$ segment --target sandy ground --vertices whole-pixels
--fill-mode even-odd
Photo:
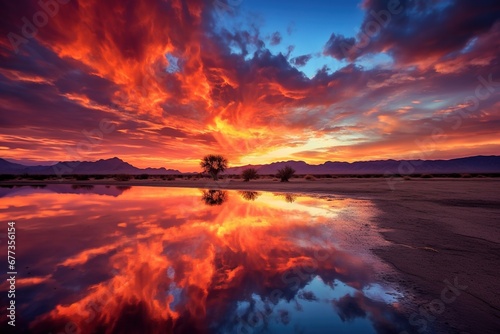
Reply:
[[[388,281],[396,280],[404,289],[417,297],[407,302],[410,309],[409,322],[415,330],[422,329],[421,333],[430,333],[430,325],[437,326],[440,333],[500,333],[500,179],[432,179],[392,180],[393,191],[386,179],[356,179],[324,179],[312,181],[293,179],[288,183],[275,182],[269,179],[246,182],[239,180],[220,181],[194,180],[134,180],[123,182],[107,180],[64,182],[75,184],[95,184],[214,188],[280,192],[308,193],[342,197],[355,197],[374,201],[380,212],[373,222],[385,239],[390,242],[390,246],[372,250],[381,258],[392,266],[401,274],[397,277],[384,277]],[[1,185],[61,183],[57,181],[15,181],[11,182],[0,182]],[[442,294],[447,285],[446,281],[459,286],[455,291],[459,295],[455,299],[453,291]]]

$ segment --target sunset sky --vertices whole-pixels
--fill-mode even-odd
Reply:
[[[18,1],[0,0],[0,157],[20,162],[83,160],[92,161],[116,156],[138,167],[165,167],[187,171],[198,170],[200,157],[210,153],[223,153],[233,166],[287,160],[303,160],[309,163],[382,159],[440,159],[500,153],[500,2],[496,0],[454,1],[421,0],[307,1],[221,0],[66,0]]]

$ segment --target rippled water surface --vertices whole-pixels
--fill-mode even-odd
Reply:
[[[371,202],[346,198],[318,198],[288,194],[172,188],[52,185],[38,188],[30,187],[0,188],[0,215],[3,222],[15,220],[17,231],[16,329],[20,332],[44,333],[398,333],[408,321],[399,313],[401,296],[395,292],[395,287],[377,283],[376,274],[388,269],[367,251],[381,241],[371,222],[377,210]],[[5,282],[0,287],[3,301],[8,288]],[[4,306],[0,329],[7,327]],[[5,232],[2,236],[2,248],[6,248]],[[8,267],[3,257],[2,268]]]

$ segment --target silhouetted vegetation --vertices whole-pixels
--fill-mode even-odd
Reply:
[[[295,170],[291,167],[287,165],[286,166],[280,169],[279,168],[276,176],[280,179],[280,182],[288,182],[291,177],[295,174]]]
[[[248,168],[243,171],[241,175],[245,182],[247,182],[253,179],[258,179],[258,177],[259,177],[256,169],[254,168]]]
[[[228,197],[228,195],[227,191],[221,190],[203,190],[202,199],[205,204],[211,206],[220,205],[226,201]]]
[[[223,172],[227,169],[228,163],[227,159],[225,158],[221,155],[208,155],[204,157],[200,163],[200,165],[206,173],[208,173],[215,181],[218,180],[218,174]]]
[[[0,182],[15,182],[19,180],[30,181],[56,181],[60,182],[83,181],[87,181],[91,182],[95,180],[112,179],[119,181],[128,181],[135,178],[139,180],[152,179],[167,180],[172,181],[176,179],[181,180],[196,180],[213,178],[213,176],[205,174],[183,174],[161,175],[142,174],[138,175],[118,174],[66,174],[61,176],[46,174],[29,174],[25,173],[20,175],[6,174],[0,174]],[[294,174],[288,179],[295,178],[302,178],[306,180],[345,179],[355,178],[358,179],[381,178],[399,178],[406,179],[410,178],[413,180],[417,179],[446,178],[496,178],[500,177],[500,173],[432,173],[422,174],[418,173],[410,174],[401,174],[397,173],[391,174],[299,174]],[[259,174],[258,178],[270,181],[280,181],[284,182],[280,175],[272,174]],[[235,174],[224,175],[224,178],[235,179],[245,178],[243,175]],[[282,172],[286,167],[277,172]]]
[[[0,174],[0,181],[6,181],[16,179],[16,176],[15,175],[5,174]]]
[[[132,176],[131,175],[121,174],[120,175],[116,175],[115,178],[116,181],[128,181],[132,179]]]
[[[296,199],[297,195],[296,195],[292,193],[275,193],[272,195],[283,197],[287,203],[293,203]]]
[[[260,196],[260,193],[255,191],[239,191],[238,193],[240,194],[242,198],[249,201],[253,201]]]

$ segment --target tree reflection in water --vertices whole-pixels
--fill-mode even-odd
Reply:
[[[240,194],[242,198],[248,201],[253,201],[258,198],[261,194],[259,192],[253,191],[239,191],[238,193]]]
[[[283,197],[287,203],[294,203],[296,199],[298,196],[297,194],[289,193],[273,193],[274,197],[275,196]]]
[[[228,195],[227,191],[221,190],[203,190],[202,197],[203,202],[207,205],[212,206],[220,205],[227,201]]]

